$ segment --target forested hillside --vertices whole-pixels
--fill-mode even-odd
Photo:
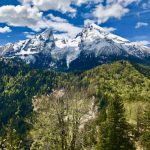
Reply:
[[[149,118],[150,88],[150,68],[136,64],[132,64],[126,61],[120,61],[109,64],[105,64],[85,72],[63,73],[47,70],[43,70],[31,68],[19,61],[13,60],[1,60],[0,63],[0,131],[0,143],[1,147],[9,150],[18,149],[35,149],[40,150],[47,149],[66,150],[83,149],[116,150],[113,144],[115,143],[121,149],[134,149],[138,147],[144,147],[149,150],[150,142],[149,143],[150,132],[149,130],[150,126],[148,118]],[[122,144],[117,143],[120,139]]]

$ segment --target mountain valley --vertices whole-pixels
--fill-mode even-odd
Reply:
[[[8,150],[100,150],[113,150],[149,150],[150,144],[149,140],[150,136],[150,111],[150,48],[133,43],[123,38],[108,32],[102,28],[94,24],[90,24],[84,28],[82,32],[78,34],[74,39],[59,39],[55,38],[52,31],[48,29],[32,38],[13,44],[9,44],[0,47],[0,139],[0,148]],[[119,141],[122,143],[117,143]]]

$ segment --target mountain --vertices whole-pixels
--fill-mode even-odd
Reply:
[[[35,67],[39,67],[52,68],[57,70],[61,70],[65,71],[70,70],[84,70],[92,68],[101,64],[112,62],[118,60],[128,60],[132,61],[146,64],[150,65],[150,48],[145,46],[140,46],[125,39],[116,35],[112,34],[108,32],[102,28],[94,24],[90,24],[83,29],[74,39],[55,39],[51,30],[49,28],[42,33],[30,39],[25,40],[14,44],[8,44],[4,46],[0,47],[0,56],[8,58],[19,58],[28,64]]]

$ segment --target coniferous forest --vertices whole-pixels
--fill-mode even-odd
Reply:
[[[52,70],[32,68],[18,60],[7,60],[1,59],[0,64],[0,137],[0,149],[9,150],[91,150],[132,150],[137,149],[150,150],[150,68],[142,65],[131,63],[127,61],[119,61],[112,63],[102,65],[87,71],[77,71],[65,73],[61,72],[56,72]]]

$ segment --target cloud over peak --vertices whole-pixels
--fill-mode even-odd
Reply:
[[[94,17],[96,17],[98,19],[98,23],[102,23],[106,22],[109,18],[115,18],[119,19],[127,13],[129,12],[129,9],[125,8],[122,6],[118,4],[108,5],[109,6],[104,6],[100,4],[101,5],[98,5],[93,13]]]

